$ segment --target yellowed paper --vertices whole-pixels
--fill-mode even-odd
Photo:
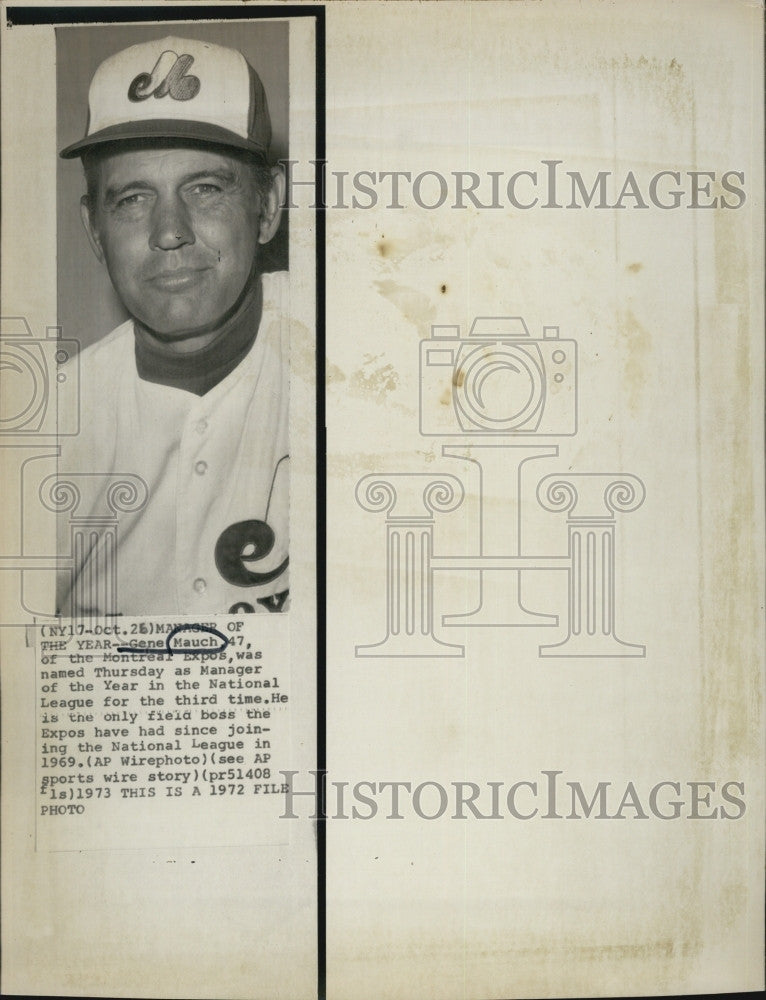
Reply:
[[[191,798],[161,819],[138,797],[114,827],[107,809],[39,826],[40,639],[28,627],[3,629],[3,987],[6,992],[184,997],[483,998],[680,994],[763,988],[763,15],[759,5],[740,2],[336,2],[290,22],[289,162],[284,163],[290,219],[290,271],[296,302],[291,382],[292,530],[302,538],[296,577],[305,602],[288,638],[289,760],[271,813],[234,803],[202,811]],[[3,317],[25,317],[38,340],[58,323],[54,36],[51,26],[9,26],[3,9]],[[18,452],[3,448],[3,623],[12,621],[21,524],[33,507],[7,471]],[[315,337],[324,351],[327,446],[315,481],[313,386]],[[315,325],[313,244],[318,176],[326,274]],[[55,552],[54,525],[34,531],[36,557]],[[313,127],[325,108],[326,162],[317,164]],[[314,32],[322,25],[324,71],[315,95]],[[316,532],[326,555],[326,577],[314,592]],[[317,620],[326,624],[326,656],[315,663],[317,597]],[[326,492],[326,523],[314,520],[315,489]]]
[[[79,219],[84,180],[79,161],[60,162],[57,151],[82,136],[87,120],[88,83],[100,61],[123,48],[172,35],[214,45],[236,45],[260,66],[270,91],[276,156],[314,157],[314,19],[271,18],[249,23],[161,23],[24,25],[3,7],[3,144],[4,148],[2,446],[3,533],[2,566],[4,928],[3,991],[57,995],[311,995],[316,981],[316,843],[311,826],[283,823],[280,768],[308,769],[314,765],[316,737],[315,396],[315,212],[291,211],[285,236],[292,268],[280,283],[282,312],[274,319],[288,348],[290,480],[277,488],[289,491],[291,601],[282,614],[270,614],[244,586],[232,606],[194,611],[218,581],[200,571],[179,613],[172,613],[180,579],[164,591],[138,554],[131,580],[123,567],[131,522],[162,488],[129,464],[73,465],[73,442],[97,434],[119,403],[117,394],[90,383],[87,349],[124,320],[104,266],[94,258]],[[57,613],[56,576],[74,580],[71,618]],[[78,546],[102,552],[100,565],[77,576]],[[194,464],[192,475],[214,477],[217,455],[213,450]],[[102,507],[87,507],[88,488],[106,481]],[[218,427],[218,441],[238,443],[242,426]],[[167,538],[144,535],[144,543],[175,558]],[[228,472],[246,475],[252,456],[244,454]],[[209,487],[224,496],[233,485],[225,479]],[[125,439],[136,432],[129,419],[120,430]],[[225,399],[211,418],[227,418]],[[138,455],[153,442],[133,440]]]

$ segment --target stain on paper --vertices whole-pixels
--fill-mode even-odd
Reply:
[[[391,363],[377,364],[385,356],[381,354],[373,356],[365,354],[364,365],[350,376],[350,387],[359,395],[371,397],[377,402],[383,402],[387,395],[398,387],[399,377]]]
[[[627,310],[621,317],[619,325],[619,335],[625,351],[624,371],[628,405],[634,412],[638,407],[642,391],[651,372],[650,366],[652,341],[650,333],[638,320],[631,310]]]
[[[376,281],[374,285],[380,294],[399,310],[404,318],[426,334],[430,331],[430,327],[436,316],[436,309],[432,300],[424,293],[414,288],[396,283],[391,279]]]

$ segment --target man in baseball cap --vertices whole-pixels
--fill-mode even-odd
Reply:
[[[82,157],[87,187],[81,203],[82,220],[91,245],[131,318],[81,354],[81,432],[60,455],[59,479],[71,477],[81,501],[62,531],[59,612],[76,616],[99,614],[224,613],[285,610],[288,596],[288,373],[287,272],[261,274],[259,251],[277,232],[284,194],[283,174],[268,163],[271,128],[265,91],[257,73],[240,52],[207,42],[168,37],[132,46],[102,62],[91,81],[86,136],[61,151],[62,158]],[[72,525],[114,517],[114,485],[128,482],[135,502],[122,510],[116,536],[97,528],[84,541]]]

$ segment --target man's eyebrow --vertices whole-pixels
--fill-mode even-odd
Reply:
[[[215,178],[226,184],[234,184],[239,180],[238,175],[233,171],[222,167],[208,170],[201,170],[185,176],[180,183],[185,184],[206,178]]]

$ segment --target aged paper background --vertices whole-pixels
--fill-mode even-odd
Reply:
[[[328,771],[335,780],[425,782],[543,780],[544,768],[593,791],[600,780],[647,790],[659,780],[745,782],[747,811],[741,820],[540,820],[449,820],[426,821],[403,808],[404,820],[387,820],[391,793],[380,794],[376,818],[328,822],[328,995],[337,998],[584,996],[756,988],[762,979],[762,295],[761,10],[746,3],[545,3],[363,4],[328,8],[328,160],[345,171],[492,171],[546,170],[541,161],[556,160],[591,183],[599,170],[648,178],[660,170],[744,171],[748,199],[740,210],[554,209],[489,209],[419,208],[402,180],[404,209],[328,210]],[[356,657],[354,648],[386,637],[386,533],[385,488],[375,514],[354,501],[356,486],[366,473],[453,474],[467,490],[461,507],[433,517],[433,553],[443,556],[479,553],[477,495],[484,488],[485,523],[515,519],[514,473],[480,481],[476,464],[441,455],[444,439],[419,435],[420,344],[434,324],[459,324],[464,338],[474,317],[519,315],[538,339],[549,323],[579,346],[579,428],[576,437],[554,439],[560,456],[531,461],[522,479],[523,548],[528,554],[566,552],[565,515],[541,514],[534,490],[542,477],[552,473],[622,472],[640,476],[647,494],[640,509],[617,517],[616,622],[619,638],[647,646],[645,658],[541,658],[537,646],[562,640],[566,628],[441,627],[441,617],[478,606],[477,573],[434,573],[434,632],[440,640],[465,646],[464,657]],[[524,585],[525,602],[534,611],[567,613],[562,575],[541,573]],[[399,494],[401,563],[407,530],[419,541],[422,527],[406,518],[426,513],[412,480],[387,478]],[[437,202],[436,182],[420,199]],[[422,811],[437,812],[434,790]],[[448,367],[440,391],[451,393]]]
[[[61,817],[60,833],[41,816],[35,742],[40,700],[35,685],[35,664],[41,655],[39,628],[22,627],[33,619],[23,609],[51,607],[53,584],[52,573],[18,572],[18,566],[34,567],[28,553],[55,553],[53,528],[19,492],[15,454],[28,454],[11,435],[17,446],[2,453],[2,595],[3,793],[3,992],[60,995],[230,997],[312,995],[316,981],[317,853],[311,825],[281,822],[277,805],[252,798],[186,800],[180,810],[170,799],[137,800],[120,814],[116,790],[109,804],[119,811],[89,809],[85,817]],[[56,52],[53,25],[7,26],[3,8],[3,316],[24,317],[37,338],[56,322]],[[245,618],[245,636],[274,654],[287,650],[279,671],[290,691],[285,760],[300,770],[314,766],[316,740],[315,416],[315,212],[297,209],[290,213],[292,262],[289,296],[293,358],[290,392],[292,609],[288,615]],[[314,156],[314,19],[304,17],[289,23],[291,147],[301,160]],[[15,412],[8,379],[7,412]],[[20,83],[35,65],[27,87]]]
[[[489,782],[503,783],[500,820],[450,819],[422,819],[403,792],[402,819],[389,819],[391,792],[379,792],[373,819],[327,819],[327,997],[483,998],[691,993],[762,987],[763,755],[763,61],[761,8],[745,2],[340,3],[326,4],[327,172],[346,172],[342,194],[331,175],[327,195],[327,779],[348,784],[346,814],[357,782],[476,783],[486,810]],[[33,826],[32,691],[20,635],[3,632],[4,989],[37,992],[177,996],[310,997],[316,990],[301,961],[315,913],[298,913],[293,924],[268,926],[262,855],[214,850],[204,874],[141,851],[34,856],[27,844]],[[516,471],[518,452],[492,453],[477,446],[532,442],[467,433],[423,435],[450,409],[452,376],[421,366],[421,345],[436,324],[468,330],[475,317],[522,316],[536,342],[547,325],[577,343],[578,432],[539,434],[543,454]],[[22,28],[3,36],[3,121],[25,121],[23,150],[3,154],[3,305],[43,329],[55,312],[54,74],[41,71],[25,89],[14,84],[30,61]],[[539,647],[567,637],[568,574],[544,570],[569,552],[567,512],[544,510],[537,489],[544,476],[636,476],[646,493],[642,504],[614,517],[614,628],[621,641],[645,647],[644,656],[541,656]],[[541,570],[522,574],[523,606],[559,618],[559,625],[443,624],[480,604],[479,563],[459,567],[459,557],[537,556]],[[572,208],[567,171],[580,174],[590,190],[600,170],[608,172],[611,203],[631,170],[643,194],[659,171],[679,171],[680,207]],[[631,781],[648,817],[627,806],[619,819],[571,818],[567,782],[579,783],[588,798],[606,781],[613,815]],[[402,177],[399,209],[380,171],[432,172],[446,181],[450,195],[438,209],[420,206]],[[491,172],[502,175],[499,208],[455,207],[455,170],[476,172],[487,204]],[[661,820],[647,806],[650,789],[665,780],[679,784],[680,818]],[[497,615],[509,607],[508,568],[486,572],[482,597]],[[310,821],[290,822],[298,848],[286,863],[315,872]],[[560,161],[558,207],[544,208],[545,161]],[[559,771],[559,819],[546,819],[545,772]],[[692,819],[690,782],[715,783],[708,804]],[[690,209],[691,170],[715,173],[707,193]],[[453,567],[422,574],[422,537]],[[503,193],[509,176],[536,171],[518,182],[519,198],[539,205],[517,209]],[[503,796],[516,782],[527,782],[516,801],[529,820],[509,816]],[[741,816],[720,795],[728,781],[743,786]],[[720,186],[728,171],[742,173],[743,202]],[[393,629],[405,638],[372,656],[357,648],[381,642]],[[429,507],[421,502],[426,482],[447,480]],[[377,199],[353,193],[352,180],[362,172]],[[419,201],[436,202],[439,181],[432,175]],[[430,639],[462,648],[462,655],[440,656]],[[364,494],[367,475],[394,484]],[[388,562],[389,538],[396,536],[400,563]],[[35,199],[9,196],[34,184]]]

